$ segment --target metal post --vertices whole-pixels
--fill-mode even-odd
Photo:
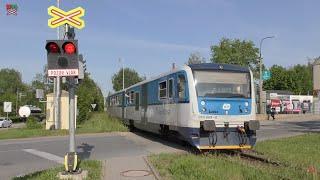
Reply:
[[[266,113],[264,109],[264,106],[262,102],[263,81],[262,76],[262,59],[263,59],[261,54],[262,44],[264,40],[270,38],[274,38],[274,36],[270,36],[262,38],[260,42],[259,57],[259,77],[260,75],[259,80],[259,112],[260,114],[264,114]]]
[[[60,129],[60,98],[61,94],[60,83],[60,77],[56,77],[55,79],[54,77],[54,93],[55,97],[54,102],[54,115],[55,129]],[[60,29],[58,26],[57,31],[57,39],[61,39],[60,36]],[[57,7],[60,8],[60,0],[57,0]]]
[[[123,84],[122,88],[123,87],[122,89],[124,89],[124,63],[122,61],[122,70],[123,72],[122,77],[123,75],[122,81],[122,86]]]
[[[318,92],[318,105],[317,114],[320,114],[320,89]]]
[[[259,112],[260,114],[264,114],[263,111],[262,94],[263,83],[262,74],[262,61],[261,54],[260,52],[259,63],[260,61],[259,66],[259,77],[260,75],[259,80]]]
[[[121,64],[122,66],[122,91],[124,88],[124,63],[121,58],[119,58],[119,62],[123,64]]]
[[[57,107],[55,111],[56,115],[55,113],[56,117],[55,122],[55,127],[56,129],[60,129],[60,116],[61,118],[60,114],[61,104],[60,102],[61,92],[60,84],[61,86],[61,77],[56,77],[56,101]]]
[[[69,152],[75,152],[75,81],[74,77],[70,77],[69,80]]]
[[[18,101],[19,95],[19,91],[17,88],[16,97],[16,116],[18,116]]]
[[[59,40],[60,37],[60,27],[57,27],[57,36]],[[60,8],[60,0],[57,0],[57,7]]]

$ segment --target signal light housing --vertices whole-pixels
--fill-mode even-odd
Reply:
[[[47,40],[45,48],[46,48],[47,52],[48,75],[49,76],[78,76],[79,72],[78,51],[78,45],[77,40]]]

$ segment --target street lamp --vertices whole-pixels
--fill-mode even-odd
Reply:
[[[260,114],[264,114],[266,112],[264,111],[263,110],[262,95],[263,80],[262,77],[262,57],[261,52],[263,41],[266,39],[270,39],[276,37],[274,36],[269,36],[262,38],[260,41],[259,57],[259,73],[260,77],[259,82],[259,108]]]
[[[120,57],[119,59],[119,63],[121,63],[122,67],[122,90],[124,90],[124,63],[122,59]]]

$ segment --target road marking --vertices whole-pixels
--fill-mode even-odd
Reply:
[[[57,156],[53,154],[41,151],[39,151],[35,149],[21,149],[24,151],[39,157],[53,161],[57,163],[64,164],[64,158]]]

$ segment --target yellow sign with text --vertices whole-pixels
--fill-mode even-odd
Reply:
[[[48,26],[51,28],[56,28],[62,25],[63,25],[67,24],[76,28],[81,29],[85,27],[85,21],[79,18],[85,15],[85,9],[84,9],[80,7],[73,9],[67,12],[64,11],[54,6],[50,6],[48,9],[48,14],[53,17],[52,18],[48,20]]]

